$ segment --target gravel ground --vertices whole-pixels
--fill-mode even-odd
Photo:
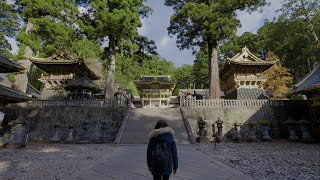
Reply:
[[[217,144],[216,150],[213,144],[201,144],[199,148],[202,152],[225,164],[237,169],[248,175],[252,176],[255,179],[314,179],[320,180],[320,144],[313,144],[291,143],[287,141],[275,141],[264,143],[225,143]],[[29,143],[25,149],[0,149],[0,180],[17,179],[45,179],[63,179],[67,176],[87,168],[96,163],[106,161],[105,154],[116,150],[116,146],[110,145],[89,144],[85,145],[65,144],[41,144]]]
[[[292,143],[281,139],[280,141],[260,143],[227,143],[217,144],[217,148],[215,149],[213,144],[200,145],[202,152],[227,165],[239,170],[255,179],[302,179],[313,179],[320,180],[320,144],[312,144]]]
[[[104,154],[115,150],[115,146],[109,145],[89,144],[85,145],[65,144],[31,144],[29,143],[25,149],[0,149],[0,179],[3,180],[15,179],[20,180],[24,179],[28,180],[43,179],[61,179],[78,171],[86,168],[93,164],[104,160]]]

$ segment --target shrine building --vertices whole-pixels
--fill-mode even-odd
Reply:
[[[320,123],[320,64],[319,62],[309,74],[308,74],[297,83],[293,85],[295,88],[287,94],[290,96],[297,94],[302,94],[306,96],[307,98],[309,107],[311,111],[312,121]]]
[[[142,107],[168,107],[170,103],[170,98],[175,87],[175,82],[172,81],[170,75],[162,75],[158,76],[146,75],[142,75],[140,79],[135,81],[135,84],[139,92],[141,101]]]
[[[278,61],[276,60],[272,61],[262,60],[250,52],[248,48],[244,47],[241,52],[237,54],[232,58],[228,58],[224,66],[220,71],[220,75],[221,89],[225,94],[225,99],[250,100],[265,99],[269,98],[264,90],[263,86],[267,79],[262,76],[262,73],[268,69]]]
[[[100,91],[98,87],[91,81],[100,79],[94,72],[89,69],[82,59],[78,59],[69,55],[65,53],[60,54],[56,55],[46,58],[42,58],[30,57],[30,61],[38,67],[47,73],[46,75],[42,74],[39,80],[44,84],[44,88],[39,98],[39,99],[43,100],[66,99],[92,98],[94,94]]]

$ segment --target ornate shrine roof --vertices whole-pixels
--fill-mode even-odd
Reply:
[[[71,91],[77,89],[86,89],[92,91],[94,93],[99,93],[101,90],[92,80],[85,76],[86,77],[83,77],[77,80],[71,82],[66,85],[65,89],[69,91]]]
[[[311,91],[316,89],[320,89],[320,63],[318,63],[313,70],[297,83],[294,85],[295,89],[294,89],[287,94],[292,95],[304,92],[305,91]]]
[[[227,58],[226,62],[224,66],[220,72],[220,76],[226,73],[230,67],[230,66],[234,65],[235,66],[239,65],[245,67],[254,68],[254,66],[261,71],[263,71],[267,69],[276,63],[278,60],[269,61],[260,59],[252,53],[251,53],[247,47],[243,47],[245,48],[242,48],[242,52],[238,53],[233,57],[231,58]]]
[[[24,70],[25,68],[18,64],[11,61],[4,57],[0,55],[0,73],[4,73],[17,72]]]
[[[140,89],[155,89],[160,88],[162,87],[164,89],[170,89],[175,87],[175,82],[172,81],[170,75],[161,75],[157,76],[147,75],[141,75],[141,77],[140,79],[135,81],[135,83],[139,90]]]
[[[92,71],[91,71],[82,59],[78,59],[65,53],[61,53],[63,54],[54,55],[47,58],[45,58],[29,57],[30,61],[36,65],[41,69],[51,74],[70,74],[70,73],[74,74],[78,77],[87,76],[91,79],[96,80],[101,79]]]

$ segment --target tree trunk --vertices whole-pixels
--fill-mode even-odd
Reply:
[[[217,46],[217,42],[208,41],[208,51],[209,69],[209,88],[210,94],[209,98],[212,99],[220,99],[220,85],[219,72],[218,59]]]
[[[110,35],[109,40],[109,48],[108,62],[106,78],[106,91],[105,98],[113,98],[114,94],[114,85],[115,67],[115,49],[114,40]]]
[[[31,61],[27,59],[32,56],[33,52],[30,46],[26,46],[25,49],[24,58],[27,58],[24,60],[19,60],[20,65],[24,67],[25,69],[25,70],[15,75],[15,79],[16,81],[10,86],[15,90],[24,93],[26,93],[27,88],[28,84],[28,78],[27,73],[30,71]],[[26,34],[29,34],[32,30],[34,26],[31,22],[28,22],[25,30]]]

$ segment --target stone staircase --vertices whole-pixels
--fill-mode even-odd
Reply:
[[[149,140],[149,134],[151,130],[155,127],[157,121],[162,119],[167,121],[169,126],[175,131],[174,137],[177,144],[190,144],[190,142],[184,122],[179,108],[133,108],[129,114],[129,118],[121,139],[119,144],[147,144]]]

